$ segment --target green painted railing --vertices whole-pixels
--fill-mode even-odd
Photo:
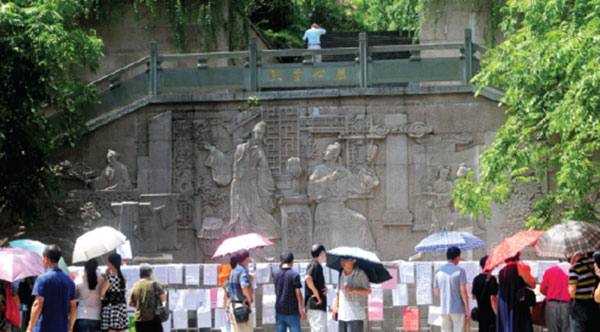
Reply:
[[[460,81],[467,85],[479,68],[479,58],[474,54],[486,52],[484,47],[472,43],[471,30],[466,29],[464,43],[431,45],[417,45],[368,46],[367,33],[359,33],[359,47],[311,50],[303,49],[268,50],[257,50],[255,38],[250,38],[248,51],[159,55],[157,43],[151,42],[150,55],[93,82],[98,87],[100,103],[85,113],[86,121],[97,117],[111,110],[128,104],[144,96],[151,96],[167,93],[206,92],[226,89],[252,92],[270,89],[292,89],[346,87],[366,88],[374,86],[417,82],[440,81]],[[350,54],[355,55],[355,61],[313,63],[312,55],[341,55]],[[375,60],[371,59],[371,54],[388,52],[410,52],[411,56],[407,59]],[[263,64],[261,58],[292,57],[303,58],[302,62]],[[208,66],[207,61],[213,59],[227,59],[229,66]],[[421,51],[441,51],[449,56],[421,57]],[[195,62],[195,66],[182,67],[181,63]],[[242,60],[239,65],[234,65],[233,59]]]

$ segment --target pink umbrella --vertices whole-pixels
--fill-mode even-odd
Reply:
[[[32,276],[37,276],[43,274],[45,270],[41,257],[37,254],[22,248],[4,248],[0,250],[0,280],[12,282]]]
[[[268,246],[274,245],[275,244],[263,236],[259,234],[255,233],[249,233],[247,234],[241,235],[224,240],[222,244],[218,247],[212,258],[222,257],[225,256],[230,255],[242,250],[250,250],[263,247]]]

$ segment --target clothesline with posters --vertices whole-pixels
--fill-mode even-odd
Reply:
[[[197,331],[201,328],[222,329],[225,325],[225,307],[222,284],[229,272],[228,265],[208,264],[170,264],[153,266],[153,279],[161,283],[166,290],[171,317],[163,326],[165,331]],[[435,270],[447,261],[423,261],[419,262],[389,261],[383,262],[393,279],[372,288],[376,290],[369,298],[369,321],[376,325],[383,320],[393,319],[399,327],[403,326],[403,315],[396,317],[386,317],[384,313],[394,312],[407,313],[407,319],[414,316],[414,306],[422,313],[421,317],[429,318],[429,323],[436,325],[436,307],[431,307],[439,304],[439,299],[433,296],[433,278]],[[255,290],[255,302],[261,306],[253,309],[256,327],[274,324],[274,305],[272,273],[280,267],[277,263],[250,263],[249,268]],[[333,303],[334,294],[339,277],[339,272],[324,266],[325,280],[330,294],[327,298],[329,311]],[[541,282],[544,271],[555,265],[558,261],[523,261],[531,267],[532,274]],[[468,283],[467,288],[470,293],[472,280],[482,271],[477,261],[462,261],[458,264],[466,270]],[[132,285],[139,280],[139,267],[134,265],[122,266],[122,272],[126,279],[128,298]],[[293,267],[300,275],[303,283],[308,261],[296,261]],[[329,312],[328,317],[328,331],[332,332],[337,331],[337,322],[333,321]],[[399,307],[411,310],[383,310],[391,307]],[[421,319],[420,326],[428,325],[428,319]],[[493,274],[497,274],[502,265],[494,270]],[[133,308],[129,308],[129,314],[133,317]],[[475,302],[471,300],[470,307],[476,306]],[[100,267],[98,271],[105,271],[106,267]]]

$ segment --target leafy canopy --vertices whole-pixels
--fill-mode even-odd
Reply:
[[[2,57],[0,73],[0,211],[5,208],[22,216],[31,216],[34,211],[34,198],[37,193],[54,191],[60,188],[49,170],[50,155],[56,147],[66,144],[72,146],[76,143],[82,126],[78,111],[95,100],[95,90],[82,81],[76,71],[82,68],[96,69],[101,55],[101,42],[95,35],[94,31],[83,31],[77,26],[78,20],[87,11],[77,0],[23,0],[6,3],[0,1],[0,53]],[[49,112],[58,114],[52,122],[47,119]]]
[[[600,0],[509,0],[502,9],[504,18],[500,25],[507,39],[495,48],[488,51],[482,64],[482,70],[474,79],[481,89],[487,86],[495,86],[506,91],[502,101],[507,107],[507,122],[497,131],[497,140],[483,153],[478,180],[471,173],[466,180],[460,181],[454,193],[457,205],[465,213],[490,217],[490,202],[502,203],[508,201],[519,182],[533,181],[549,183],[543,198],[535,203],[534,214],[527,222],[526,226],[543,229],[559,221],[570,219],[597,221],[598,193],[600,181],[600,15]]]

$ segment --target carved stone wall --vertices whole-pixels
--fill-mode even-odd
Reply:
[[[143,226],[127,225],[133,237],[148,230],[143,228],[161,215],[159,206],[168,205],[169,216],[158,222],[163,239],[154,245],[142,245],[143,250],[171,253],[175,262],[207,261],[223,238],[243,231],[233,214],[240,202],[248,212],[246,222],[270,232],[277,246],[256,251],[254,257],[271,260],[284,250],[292,250],[296,256],[308,258],[308,248],[313,241],[324,241],[326,246],[344,244],[344,237],[335,241],[330,235],[353,224],[363,235],[357,238],[346,236],[358,245],[377,250],[385,260],[407,258],[414,254],[414,246],[431,232],[443,230],[469,230],[492,243],[494,236],[518,223],[514,209],[496,210],[492,224],[463,217],[454,209],[451,194],[457,179],[471,170],[477,172],[478,159],[494,132],[504,121],[503,111],[492,101],[467,94],[377,95],[366,97],[313,98],[306,92],[305,97],[263,100],[260,107],[238,110],[243,101],[198,102],[194,104],[165,104],[142,109],[87,134],[82,153],[70,157],[71,164],[60,166],[64,175],[80,183],[96,176],[105,165],[102,161],[108,148],[113,148],[123,156],[119,159],[128,169],[134,190],[129,193],[81,191],[63,203],[69,219],[83,227],[92,227],[101,223],[118,225],[122,201],[138,202],[138,220],[145,220]],[[528,194],[516,198],[519,211],[527,209],[536,198]],[[339,144],[339,153],[333,161],[324,160],[324,151],[334,143]],[[256,195],[239,196],[239,180],[256,188]],[[236,154],[251,163],[257,167],[236,172]],[[165,205],[147,195],[173,195]],[[260,121],[266,123],[259,138],[252,132]],[[145,208],[144,203],[152,202],[152,211]],[[317,190],[319,182],[328,184]]]

